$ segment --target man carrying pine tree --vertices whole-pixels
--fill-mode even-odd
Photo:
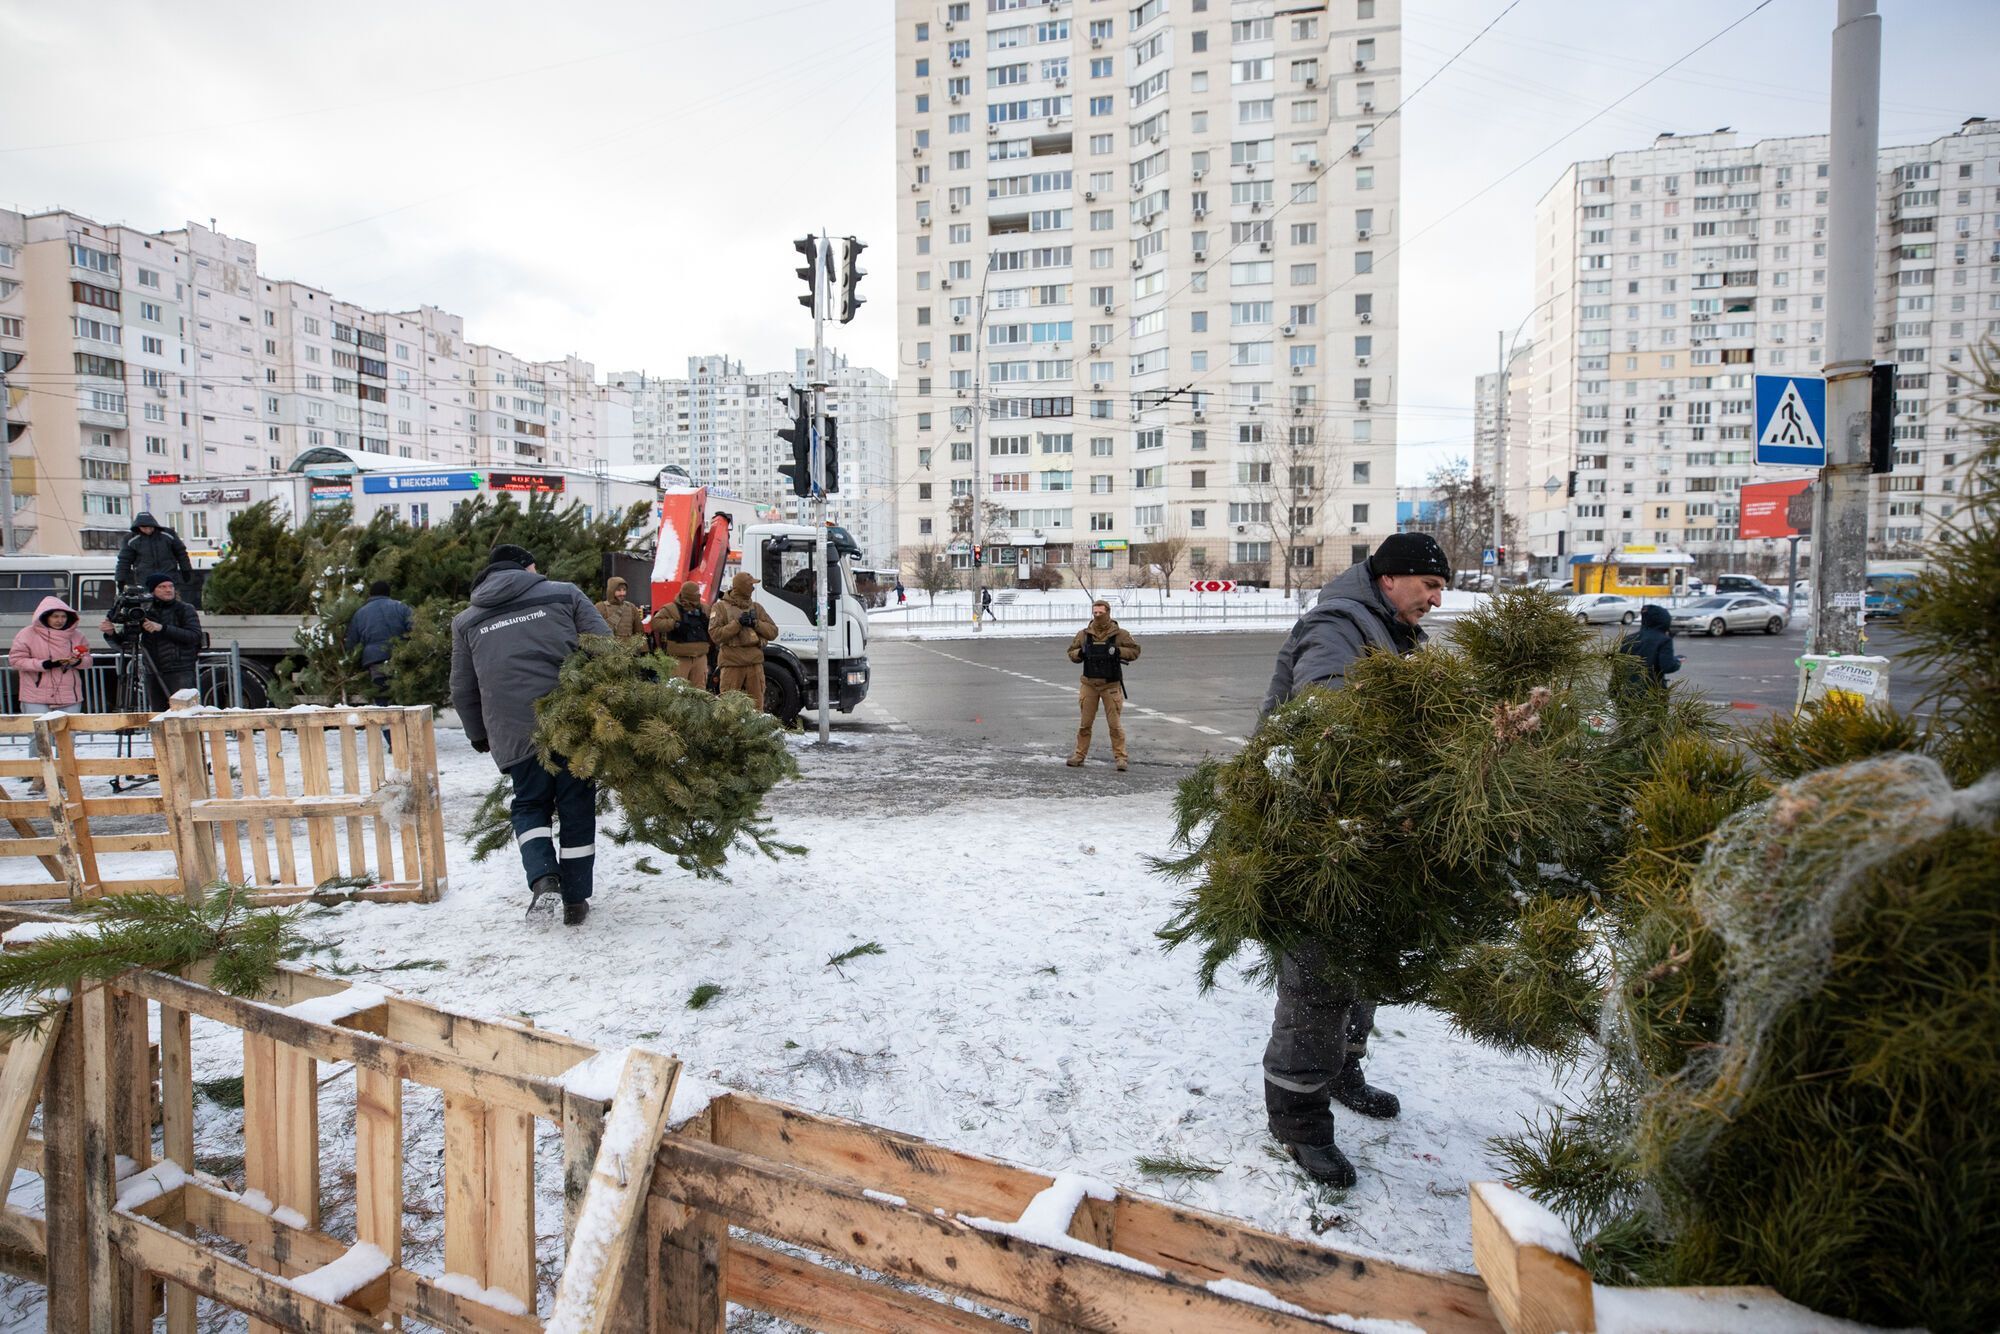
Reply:
[[[1338,1189],[1354,1185],[1356,1170],[1335,1143],[1332,1100],[1367,1118],[1393,1119],[1401,1108],[1395,1095],[1368,1085],[1361,1066],[1376,1007],[1341,976],[1338,940],[1320,940],[1285,955],[1278,962],[1277,998],[1272,1032],[1262,1061],[1270,1131],[1309,1175]],[[1412,653],[1427,640],[1419,624],[1428,610],[1439,605],[1452,570],[1440,545],[1428,534],[1400,533],[1389,536],[1367,561],[1351,567],[1324,586],[1316,606],[1299,619],[1279,653],[1262,711],[1269,712],[1312,686],[1341,688],[1348,667],[1366,651]]]
[[[594,865],[596,783],[573,776],[560,756],[552,756],[553,773],[537,758],[535,701],[555,689],[564,662],[576,651],[582,634],[610,635],[610,628],[583,591],[572,584],[550,581],[536,571],[534,556],[521,546],[502,542],[491,549],[488,564],[474,580],[469,607],[452,621],[451,695],[474,751],[489,753],[514,786],[511,821],[531,893],[530,911],[545,893],[561,895],[564,925],[580,926],[588,917]]]
[[[1126,739],[1121,720],[1124,698],[1123,667],[1137,659],[1141,651],[1134,638],[1111,618],[1110,603],[1101,599],[1092,602],[1092,619],[1077,633],[1068,649],[1069,659],[1083,667],[1079,693],[1081,720],[1073,753],[1066,764],[1077,768],[1085,762],[1091,745],[1096,712],[1102,704],[1117,770],[1125,771],[1128,766]]]

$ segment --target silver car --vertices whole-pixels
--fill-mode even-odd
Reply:
[[[1789,614],[1783,606],[1762,597],[1743,595],[1716,595],[1685,604],[1672,610],[1672,626],[1675,631],[1719,636],[1733,632],[1761,631],[1772,636],[1779,633],[1788,626]]]
[[[1581,624],[1633,624],[1638,618],[1642,604],[1638,600],[1628,596],[1615,594],[1581,594],[1569,599],[1569,610]]]

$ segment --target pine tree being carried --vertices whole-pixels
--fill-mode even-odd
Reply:
[[[798,773],[779,724],[740,692],[719,697],[675,678],[672,658],[631,644],[589,637],[563,667],[557,687],[536,702],[536,747],[543,763],[559,754],[572,774],[595,783],[598,814],[621,813],[624,823],[610,832],[615,843],[639,842],[662,850],[698,878],[719,877],[731,851],[750,849],[768,856],[803,853],[804,848],[778,840],[761,812],[764,796],[781,781]],[[508,841],[507,790],[503,783],[490,792],[477,817],[475,858],[485,857]]]

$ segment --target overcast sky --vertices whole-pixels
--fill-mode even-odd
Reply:
[[[0,203],[27,211],[56,206],[154,231],[204,219],[258,244],[261,269],[379,309],[435,304],[464,315],[471,337],[538,359],[574,352],[609,370],[683,374],[688,355],[728,352],[759,370],[785,367],[811,327],[797,303],[790,238],[820,227],[873,243],[872,303],[836,339],[856,360],[897,374],[891,250],[903,165],[895,152],[890,0],[743,0],[727,6],[574,0],[565,5],[426,0],[305,7],[259,0],[69,4],[0,0]],[[1677,0],[1671,4],[1524,0],[1405,111],[1402,229],[1401,480],[1416,482],[1440,459],[1469,452],[1472,376],[1494,366],[1496,335],[1529,313],[1532,207],[1567,162],[1649,144],[1655,134],[1735,127],[1744,139],[1824,132],[1833,0],[1774,0],[1731,33],[1570,138],[1574,127],[1749,10],[1757,0]],[[2000,4],[1992,0],[1885,0],[1883,142],[1928,140],[1975,114],[2000,115]],[[1412,90],[1506,6],[1506,0],[1425,0],[1405,7],[1405,91]]]

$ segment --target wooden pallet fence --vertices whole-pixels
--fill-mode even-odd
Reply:
[[[219,881],[250,887],[259,903],[274,904],[328,896],[397,901],[436,901],[447,882],[433,719],[430,708],[367,708],[277,710],[176,710],[159,718],[155,744],[174,780],[166,784],[182,887],[192,895]]]
[[[54,714],[0,717],[0,738],[19,738],[6,747],[10,752],[31,738],[40,754],[0,757],[0,780],[6,780],[0,808],[7,829],[0,831],[0,857],[35,859],[46,873],[45,878],[0,884],[0,902],[82,900],[107,894],[180,890],[180,876],[109,876],[99,858],[109,854],[174,851],[174,842],[166,827],[165,779],[151,741],[152,714]],[[106,777],[161,781],[162,786],[145,793],[87,792],[84,779]],[[79,739],[110,735],[133,740],[130,754],[79,753]],[[158,827],[99,834],[93,823],[115,817],[152,817],[145,822]],[[16,795],[19,784],[38,782],[42,792],[33,796]],[[47,834],[35,827],[38,820],[46,824]]]

